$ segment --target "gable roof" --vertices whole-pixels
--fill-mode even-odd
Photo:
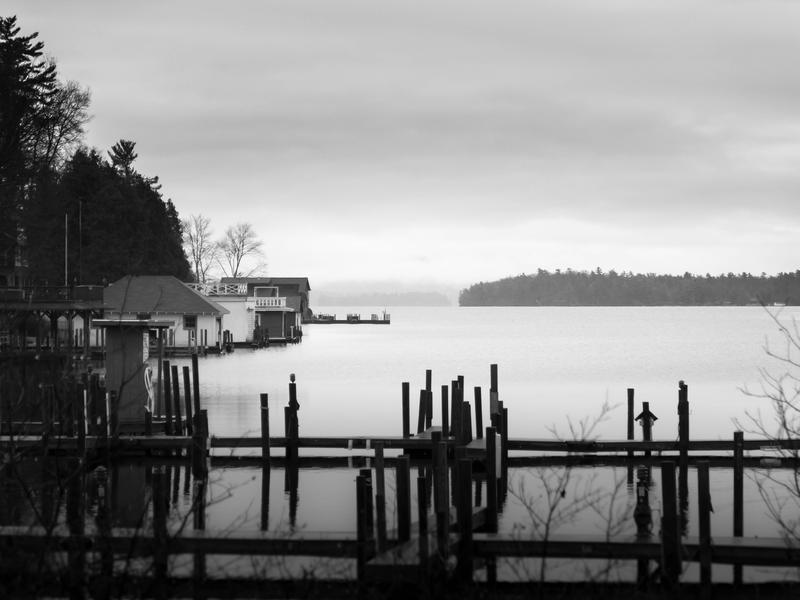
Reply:
[[[307,291],[311,290],[308,278],[304,277],[296,277],[298,278],[287,277],[222,277],[219,283],[228,284],[239,284],[262,285],[270,286],[291,285],[297,285],[301,291]]]
[[[129,313],[174,314],[219,315],[227,314],[229,311],[217,303],[196,292],[173,276],[126,276],[104,289],[103,300],[108,310],[112,312]]]

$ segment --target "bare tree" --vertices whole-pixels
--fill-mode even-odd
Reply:
[[[182,220],[183,232],[183,241],[184,247],[192,266],[196,283],[206,283],[211,267],[217,260],[219,246],[212,238],[212,232],[209,218],[199,214]]]
[[[219,252],[218,263],[226,275],[232,277],[247,277],[265,269],[266,265],[262,249],[263,243],[258,239],[251,223],[239,223],[234,226],[228,228],[223,239],[218,242]],[[254,266],[246,267],[253,260],[257,262]]]
[[[742,390],[747,396],[768,401],[772,414],[766,417],[759,408],[754,411],[746,411],[746,421],[743,426],[737,420],[737,426],[751,433],[777,442],[800,439],[800,327],[795,319],[788,321],[780,319],[780,311],[775,312],[764,307],[778,329],[783,346],[776,350],[767,342],[764,347],[766,355],[779,366],[776,370],[760,369],[761,380],[760,389],[752,390],[746,387]],[[769,514],[778,525],[788,544],[796,547],[800,542],[800,449],[795,445],[778,450],[782,459],[792,468],[787,470],[765,470],[757,472],[754,478]]]

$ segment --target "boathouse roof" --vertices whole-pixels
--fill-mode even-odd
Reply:
[[[103,298],[107,311],[123,313],[214,315],[220,316],[229,312],[227,309],[190,288],[174,276],[152,276],[148,275],[124,277],[105,288]]]
[[[308,278],[304,277],[299,277],[295,278],[291,277],[222,277],[219,283],[226,284],[244,284],[262,286],[266,286],[297,285],[301,292],[306,292],[310,290],[310,284]]]

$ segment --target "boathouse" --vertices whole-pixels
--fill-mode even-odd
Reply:
[[[224,328],[226,332],[226,342],[253,344],[287,341],[296,341],[302,334],[302,322],[304,317],[310,317],[309,300],[310,285],[307,278],[261,277],[223,277],[219,282],[206,284],[189,284],[192,288],[228,311],[224,319]]]
[[[165,343],[168,348],[173,349],[184,348],[190,350],[200,348],[219,347],[222,342],[222,319],[229,311],[173,276],[145,276],[126,276],[105,288],[103,296],[106,319],[127,319],[146,318],[158,321],[167,321],[172,323],[165,331]]]

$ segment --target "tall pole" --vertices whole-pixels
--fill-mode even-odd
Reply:
[[[68,286],[68,214],[65,210],[65,226],[64,249],[64,286]]]

